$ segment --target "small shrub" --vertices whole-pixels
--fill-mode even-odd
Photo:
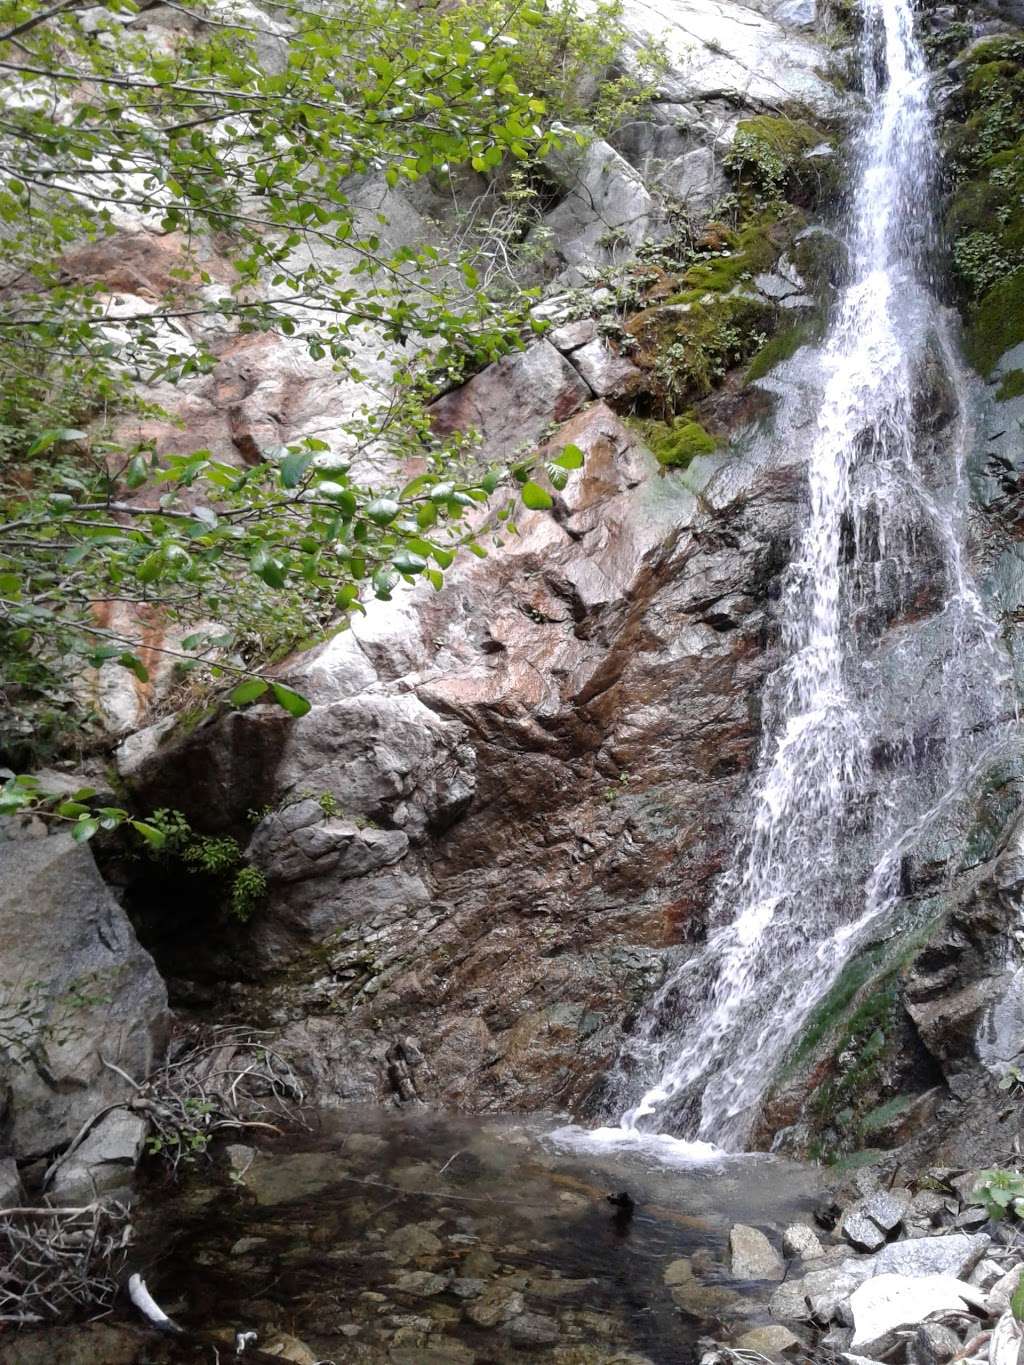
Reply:
[[[233,880],[230,899],[230,914],[241,922],[247,922],[266,897],[267,884],[265,874],[258,868],[246,865],[240,869]]]
[[[1024,1214],[1024,1176],[1019,1172],[1002,1169],[991,1169],[980,1172],[972,1196],[984,1207],[990,1218],[999,1220],[1008,1215],[1020,1217]]]

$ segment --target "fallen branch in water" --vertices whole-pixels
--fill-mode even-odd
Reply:
[[[130,1238],[128,1211],[123,1205],[96,1203],[76,1208],[20,1207],[0,1210],[0,1323],[25,1324],[111,1307],[117,1291],[117,1274],[123,1263]]]

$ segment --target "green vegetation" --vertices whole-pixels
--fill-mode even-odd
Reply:
[[[238,706],[262,697],[300,715],[303,699],[260,676],[267,662],[342,625],[362,600],[424,577],[436,586],[458,550],[484,555],[486,538],[514,529],[512,501],[474,534],[467,513],[507,488],[531,507],[545,505],[576,457],[548,471],[480,467],[470,439],[436,439],[424,411],[436,385],[522,345],[528,299],[505,279],[496,293],[481,276],[493,261],[477,238],[453,261],[434,245],[389,247],[384,214],[369,213],[350,197],[349,185],[371,175],[389,190],[470,170],[514,187],[560,141],[579,137],[563,121],[579,113],[584,74],[606,71],[622,39],[611,2],[582,22],[568,0],[542,10],[511,0],[443,12],[377,0],[313,11],[286,2],[261,24],[229,20],[207,0],[190,7],[193,23],[154,31],[136,0],[116,0],[87,17],[76,4],[41,11],[24,0],[8,0],[0,34],[0,94],[5,106],[5,164],[0,181],[5,270],[0,329],[0,681],[7,699],[44,718],[80,707],[68,684],[87,666],[121,665],[146,688],[155,659],[170,657],[193,688],[231,685]],[[208,450],[161,459],[149,438],[127,439],[125,419],[161,416],[137,385],[173,385],[211,370],[222,340],[258,331],[292,338],[315,358],[360,381],[358,350],[369,342],[405,346],[386,395],[325,436],[261,451],[249,468]],[[74,263],[123,231],[126,216],[177,237],[161,293],[140,310],[117,303],[115,285]],[[622,75],[604,83],[594,118],[610,128],[649,87]],[[423,473],[369,485],[351,471],[353,459],[369,447],[397,469],[413,460]],[[72,92],[74,118],[53,117]]]
[[[925,921],[889,940],[869,946],[846,964],[835,984],[811,1015],[779,1072],[777,1087],[781,1091],[797,1077],[813,1073],[820,1078],[805,1110],[811,1126],[810,1152],[815,1158],[833,1162],[865,1149],[913,1103],[914,1096],[884,1096],[885,1069],[897,1046],[902,1017],[901,974],[934,927],[934,921]]]
[[[813,125],[803,120],[763,115],[740,122],[725,161],[726,168],[758,202],[770,204],[784,199],[795,203],[812,204],[833,187],[832,158],[808,159],[808,153],[830,139]]]
[[[954,177],[954,190],[946,217],[946,230],[952,242],[954,275],[967,318],[967,349],[970,360],[983,375],[990,375],[1001,353],[1024,339],[1024,316],[1021,309],[1024,286],[1024,137],[1020,134],[1024,117],[1024,40],[1009,35],[978,44],[965,59],[965,76],[946,129],[946,142]]]
[[[1007,1216],[1024,1217],[1024,1176],[1019,1172],[1002,1169],[992,1169],[979,1172],[972,1196],[984,1206],[990,1218],[999,1220]]]
[[[661,465],[684,470],[696,457],[713,453],[717,448],[717,442],[697,421],[684,416],[665,422],[651,420],[631,419],[630,423],[639,433]]]
[[[690,302],[667,304],[642,311],[629,324],[627,330],[637,347],[633,357],[652,373],[652,390],[662,418],[682,410],[693,400],[707,395],[732,367],[744,362],[763,345],[774,322],[774,308],[758,299],[739,294],[711,295]]]
[[[781,330],[760,348],[751,362],[746,374],[746,383],[752,383],[762,378],[777,365],[791,357],[803,345],[813,339],[813,329],[805,323],[796,323]]]
[[[969,312],[965,343],[967,355],[971,362],[982,375],[989,376],[1004,353],[1024,340],[1024,267],[989,291]]]
[[[1024,370],[1017,368],[1011,370],[1004,375],[996,394],[997,401],[1004,402],[1024,395]]]

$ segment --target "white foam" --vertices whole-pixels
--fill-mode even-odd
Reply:
[[[709,1142],[676,1138],[665,1134],[647,1133],[634,1129],[615,1127],[603,1127],[591,1129],[576,1125],[566,1125],[549,1133],[549,1140],[559,1148],[589,1155],[605,1155],[615,1153],[634,1153],[649,1157],[659,1164],[684,1167],[707,1164],[724,1158],[727,1154],[720,1148]]]

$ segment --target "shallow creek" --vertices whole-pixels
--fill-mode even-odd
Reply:
[[[555,1124],[540,1117],[487,1119],[358,1108],[321,1116],[314,1131],[274,1146],[229,1149],[233,1167],[215,1179],[198,1171],[177,1192],[151,1191],[131,1259],[159,1303],[195,1337],[172,1352],[174,1360],[209,1359],[210,1341],[232,1342],[238,1329],[253,1329],[269,1351],[281,1331],[299,1339],[311,1352],[291,1359],[440,1365],[527,1359],[573,1365],[666,1365],[696,1358],[699,1337],[727,1323],[732,1336],[763,1320],[763,1286],[733,1280],[728,1269],[728,1229],[737,1222],[760,1226],[775,1242],[786,1223],[808,1216],[822,1193],[818,1173],[768,1156],[723,1157],[677,1166],[636,1151],[574,1152],[551,1140]],[[624,1191],[636,1202],[632,1213],[608,1203],[607,1194]]]

